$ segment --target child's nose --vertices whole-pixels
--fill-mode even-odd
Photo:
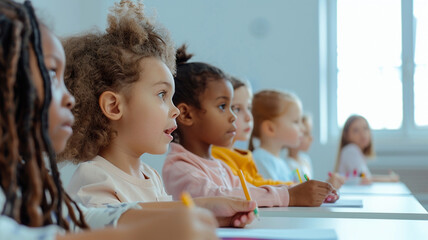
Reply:
[[[174,105],[173,104],[172,113],[172,118],[177,118],[179,116],[180,112],[180,110]]]
[[[230,122],[234,122],[236,119],[237,118],[234,112],[230,109],[229,110],[230,117],[229,120]]]

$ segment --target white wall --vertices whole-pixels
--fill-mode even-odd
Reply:
[[[161,0],[143,1],[146,5],[146,11],[169,29],[177,45],[184,43],[189,44],[189,50],[195,53],[195,60],[208,62],[221,68],[230,74],[250,80],[255,91],[267,88],[279,88],[291,90],[297,94],[302,100],[305,110],[311,112],[314,118],[314,141],[310,154],[314,162],[315,177],[323,179],[333,167],[336,150],[336,139],[331,139],[327,145],[322,145],[319,140],[320,136],[320,89],[327,86],[320,85],[320,80],[325,80],[326,75],[325,62],[325,31],[323,19],[326,13],[324,8],[325,0],[271,0],[267,1],[253,0]],[[60,36],[66,36],[91,29],[96,26],[100,29],[105,29],[108,7],[113,4],[114,0],[39,0],[33,4],[41,9],[42,18]],[[164,156],[153,156],[147,155],[142,158],[157,169],[161,169]],[[323,97],[327,97],[325,91]]]

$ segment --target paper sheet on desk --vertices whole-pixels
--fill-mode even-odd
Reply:
[[[224,240],[312,240],[316,239],[327,240],[336,240],[337,236],[334,229],[242,229],[219,228],[217,231],[217,236]]]
[[[360,199],[340,199],[333,203],[324,203],[320,206],[323,207],[347,207],[362,208],[363,206],[363,201]]]

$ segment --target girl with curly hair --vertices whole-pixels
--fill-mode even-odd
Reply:
[[[175,120],[179,112],[172,102],[175,87],[172,74],[175,73],[175,50],[166,30],[151,23],[143,13],[143,4],[130,1],[122,1],[112,8],[108,18],[108,26],[105,33],[91,33],[69,38],[63,42],[67,58],[67,64],[65,72],[65,82],[68,88],[76,98],[76,105],[72,110],[76,120],[73,126],[73,133],[61,158],[81,163],[73,175],[66,191],[77,201],[87,206],[103,207],[107,204],[113,204],[138,201],[144,208],[169,208],[182,204],[178,202],[173,202],[171,196],[166,193],[161,179],[158,173],[148,165],[140,161],[140,156],[145,153],[161,154],[166,152],[176,126]],[[230,226],[241,227],[253,220],[254,216],[251,212],[255,207],[255,202],[226,198],[197,198],[195,204],[213,210],[221,226]]]

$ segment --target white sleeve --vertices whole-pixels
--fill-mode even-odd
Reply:
[[[44,227],[32,228],[22,225],[18,224],[17,222],[10,218],[4,215],[0,215],[0,239],[11,240],[54,240],[57,234],[64,233],[64,231],[59,227],[55,225],[46,226]]]
[[[138,202],[130,203],[112,204],[106,205],[106,207],[98,208],[87,208],[81,205],[78,206],[82,211],[84,215],[86,221],[91,228],[92,229],[96,229],[103,228],[111,226],[116,226],[119,219],[122,214],[130,209],[142,209]],[[80,229],[74,228],[76,231]]]

